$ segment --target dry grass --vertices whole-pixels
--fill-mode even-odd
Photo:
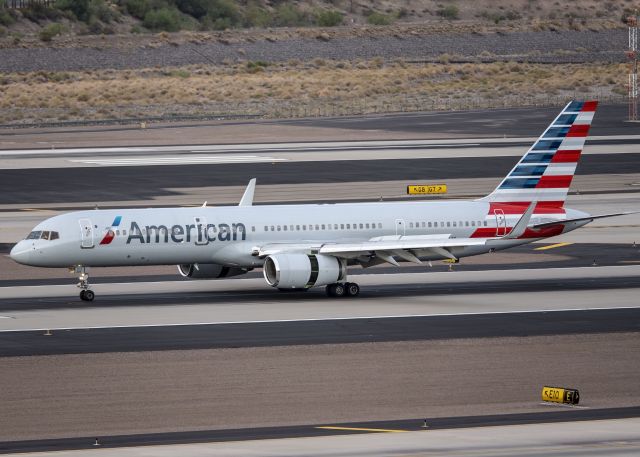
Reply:
[[[409,99],[473,99],[500,100],[505,98],[562,96],[576,92],[606,94],[625,93],[625,70],[623,64],[571,64],[554,65],[507,62],[451,64],[444,58],[441,63],[409,64],[402,61],[385,62],[380,59],[353,62],[317,60],[307,63],[294,62],[270,65],[261,63],[208,66],[203,65],[159,70],[155,69],[118,71],[112,70],[86,72],[6,74],[0,77],[0,104],[4,117],[1,122],[39,122],[43,120],[100,119],[119,117],[142,117],[175,114],[206,114],[214,110],[231,112],[253,110],[250,114],[277,113],[279,108],[289,107],[287,115],[315,114],[311,109],[298,113],[292,111],[291,105],[312,107],[325,102],[340,107],[337,114],[362,111],[363,104],[380,102],[395,110]]]

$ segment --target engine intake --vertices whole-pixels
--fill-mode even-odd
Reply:
[[[331,256],[307,254],[277,254],[268,256],[265,260],[263,268],[264,278],[270,286],[284,289],[309,288],[315,286],[321,286],[338,282],[346,277],[346,262]]]
[[[237,267],[230,267],[218,264],[182,264],[177,266],[181,276],[196,279],[213,279],[222,278],[240,275],[247,273],[248,270]]]

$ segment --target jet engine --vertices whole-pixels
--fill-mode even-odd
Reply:
[[[331,256],[296,253],[292,254],[276,254],[268,256],[265,260],[263,268],[264,278],[269,285],[281,289],[304,289],[316,286],[321,286],[335,283],[342,280],[346,277],[346,262]]]
[[[181,276],[196,279],[214,279],[235,276],[247,273],[247,269],[236,267],[229,267],[218,264],[182,264],[178,266],[178,271]]]

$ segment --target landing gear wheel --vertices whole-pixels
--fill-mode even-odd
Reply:
[[[95,295],[93,291],[91,290],[82,290],[80,293],[80,298],[84,301],[93,301],[95,297]]]
[[[348,283],[344,286],[346,286],[346,292],[347,296],[351,297],[355,297],[359,295],[360,291],[360,286],[356,283]]]
[[[333,296],[336,297],[344,297],[346,293],[346,289],[345,285],[340,283],[335,283],[337,284],[333,284]]]

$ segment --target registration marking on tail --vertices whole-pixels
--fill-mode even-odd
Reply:
[[[558,243],[550,245],[539,247],[534,249],[534,250],[539,251],[552,249],[561,247],[573,244],[575,243],[567,242],[560,242],[562,243]]]
[[[408,430],[392,429],[385,429],[367,428],[351,427],[329,426],[319,426],[315,429],[332,430],[349,431],[370,432],[393,433],[399,433],[408,432]]]

